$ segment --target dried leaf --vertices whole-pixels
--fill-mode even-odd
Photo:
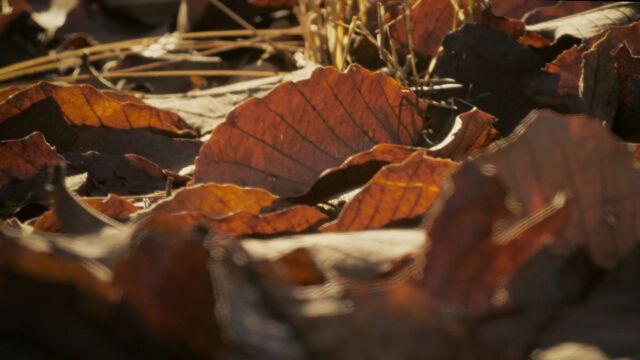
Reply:
[[[378,143],[415,144],[419,139],[423,123],[416,96],[382,73],[372,73],[355,64],[349,68],[345,74],[331,68],[316,69],[310,79],[297,82],[284,82],[263,99],[254,98],[242,104],[229,114],[225,123],[217,127],[209,141],[203,147],[197,160],[194,181],[199,182],[233,183],[243,186],[261,187],[283,197],[297,196],[306,192],[324,170],[340,165],[349,156],[372,147]]]
[[[476,106],[481,110],[493,115],[500,119],[495,123],[495,127],[502,135],[508,135],[528,112],[536,106],[524,91],[523,84],[528,76],[539,71],[544,62],[538,55],[501,31],[492,29],[488,24],[466,24],[460,29],[448,34],[443,43],[444,52],[437,64],[434,72],[435,76],[452,78],[466,86],[468,95],[467,101]]]
[[[628,141],[640,142],[640,104],[638,101],[640,98],[640,56],[634,56],[631,51],[628,45],[630,43],[626,42],[623,46],[619,48],[615,54],[615,64],[618,75],[619,88],[618,109],[613,121],[612,131],[619,136]],[[639,23],[637,36],[640,37],[640,23]],[[638,47],[640,47],[640,41],[637,41]]]
[[[611,124],[618,105],[619,82],[615,66],[614,52],[620,47],[623,42],[628,41],[634,49],[640,51],[640,22],[628,26],[612,28],[603,38],[595,43],[589,51],[585,52],[583,56],[584,60],[581,80],[580,95],[584,99],[587,114],[605,121]]]
[[[570,36],[578,39],[585,40],[605,31],[610,27],[625,25],[640,20],[640,4],[632,2],[616,2],[584,12],[568,16],[550,20],[533,25],[526,26],[528,31],[537,32],[551,39],[557,40],[564,36]]]
[[[203,234],[185,227],[167,215],[159,215],[151,218],[139,225],[133,237],[137,242],[129,253],[118,261],[114,271],[113,282],[122,292],[122,301],[132,307],[142,318],[150,334],[161,338],[180,339],[201,356],[210,356],[224,347],[216,325],[214,311],[214,295],[207,267],[209,255],[203,244]]]
[[[558,192],[566,192],[571,200],[569,207],[570,221],[566,229],[554,242],[554,251],[567,255],[578,248],[585,248],[597,264],[610,269],[636,246],[639,231],[637,215],[639,203],[633,195],[640,179],[640,174],[633,165],[634,155],[625,145],[620,143],[596,120],[583,116],[563,116],[548,110],[539,110],[531,113],[513,136],[489,147],[487,152],[473,161],[477,165],[495,169],[497,175],[513,193],[525,213],[532,214],[549,204]]]
[[[338,167],[331,168],[324,171],[313,185],[304,195],[297,197],[287,199],[295,203],[301,203],[314,204],[338,194],[346,192],[365,184],[368,181],[377,173],[379,169],[388,164],[402,162],[420,148],[390,144],[379,144],[368,150],[349,157]]]
[[[267,208],[274,204],[278,197],[264,190],[256,188],[242,188],[235,185],[227,184],[222,185],[218,184],[201,184],[176,191],[173,196],[158,203],[153,207],[144,213],[151,213],[155,215],[162,214],[168,214],[186,211],[195,212],[199,212],[208,217],[213,219],[229,215],[238,212],[247,212],[253,214],[259,214],[262,210]]]
[[[172,135],[192,135],[194,131],[179,117],[173,113],[157,109],[143,104],[127,95],[120,95],[114,96],[114,92],[101,92],[92,87],[86,85],[70,86],[64,87],[42,82],[12,95],[0,104],[0,124],[24,111],[36,103],[49,98],[53,99],[58,105],[63,117],[68,124],[78,126],[107,127],[117,129],[148,129]]]
[[[428,154],[433,157],[454,159],[459,160],[463,159],[477,150],[487,146],[499,137],[499,133],[493,128],[493,124],[499,119],[476,108],[471,110],[463,113],[456,117],[452,128],[448,136],[438,144],[428,149]]]
[[[92,208],[116,220],[123,222],[127,220],[131,214],[135,213],[138,209],[128,201],[115,195],[110,195],[103,200],[95,199],[80,199],[85,203]],[[62,230],[57,217],[53,211],[47,211],[37,219],[33,225],[34,229],[38,231],[51,232],[61,232]]]
[[[547,6],[546,1],[544,5],[529,12],[523,17],[523,21],[527,24],[534,24],[571,15],[592,9],[606,4],[602,1],[558,1],[556,4]]]
[[[42,191],[48,168],[56,164],[64,163],[64,159],[57,154],[54,148],[49,145],[41,133],[34,133],[22,139],[0,141],[0,216],[9,215],[30,200],[30,197],[40,198],[44,195]]]
[[[524,1],[526,2],[515,0],[491,0],[492,10],[496,15],[519,19],[529,12],[535,9],[549,4],[549,0],[542,0]]]
[[[240,211],[221,217],[211,217],[202,212],[188,211],[190,212],[177,212],[172,214],[173,218],[180,219],[180,222],[194,226],[199,224],[208,226],[215,234],[236,237],[252,235],[255,236],[269,236],[303,232],[315,229],[322,223],[326,221],[328,217],[317,209],[313,207],[304,205],[297,205],[279,211],[261,214],[254,213],[249,211]]]
[[[415,53],[424,57],[433,57],[437,52],[446,34],[454,29],[454,25],[456,22],[456,12],[451,1],[447,0],[418,0],[412,7],[410,13],[410,17],[413,29],[412,34],[412,42]],[[408,47],[409,41],[407,35],[406,20],[404,15],[402,15],[389,24],[392,38],[397,41],[401,49],[404,53],[408,53]]]
[[[362,230],[379,228],[392,222],[402,220],[413,219],[425,213],[432,204],[440,190],[440,183],[444,177],[456,167],[456,163],[449,160],[434,159],[426,155],[425,151],[417,151],[403,162],[399,164],[387,165],[367,183],[359,193],[345,205],[337,219],[321,228],[325,232]]]
[[[485,175],[472,163],[466,163],[443,186],[442,194],[426,221],[429,241],[423,283],[427,291],[438,300],[443,301],[445,307],[450,307],[466,316],[475,317],[485,315],[492,310],[506,305],[510,298],[506,286],[523,264],[543,245],[547,235],[555,235],[567,221],[564,197],[557,198],[543,211],[521,220],[507,207],[507,189],[497,177]]]
[[[70,167],[74,172],[87,173],[87,178],[85,182],[77,191],[77,193],[94,196],[105,196],[109,194],[128,195],[135,195],[146,194],[165,189],[169,178],[173,179],[173,188],[183,187],[190,179],[163,169],[154,163],[140,156],[134,154],[116,155],[102,154],[91,151],[83,154],[69,153],[64,154],[65,158],[71,163]]]
[[[287,284],[303,286],[312,285],[318,285],[323,283],[327,280],[324,274],[315,263],[311,254],[306,248],[298,248],[284,255],[272,262],[265,262],[263,269],[263,276],[270,276],[269,281],[279,281]]]

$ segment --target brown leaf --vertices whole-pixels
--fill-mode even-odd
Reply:
[[[529,12],[523,17],[523,21],[527,24],[534,24],[549,20],[563,17],[589,10],[606,4],[601,1],[558,1],[556,4],[547,6],[547,1],[544,5]]]
[[[109,194],[128,195],[135,195],[146,194],[156,191],[165,189],[169,178],[173,179],[173,187],[178,188],[184,186],[191,179],[161,168],[153,162],[135,154],[116,155],[104,154],[91,151],[83,154],[69,153],[64,154],[65,158],[71,163],[70,167],[74,172],[87,173],[86,182],[76,191],[80,194],[95,196],[105,196]]]
[[[110,195],[103,200],[93,199],[80,199],[89,206],[103,214],[119,221],[124,221],[128,220],[129,216],[137,211],[138,209],[128,201],[115,195]],[[47,211],[38,218],[33,225],[34,229],[38,231],[51,232],[61,232],[61,227],[58,221],[57,217],[53,211]]]
[[[0,89],[0,103],[4,101],[9,97],[18,92],[22,89],[21,88],[17,86],[11,86],[4,88]]]
[[[585,52],[582,72],[580,94],[584,100],[586,107],[586,113],[607,122],[611,123],[617,108],[620,86],[615,65],[614,53],[626,40],[634,50],[640,51],[640,22],[622,27],[614,27],[600,40],[595,43],[589,51]]]
[[[57,104],[66,122],[71,125],[80,126],[106,127],[117,129],[149,129],[173,135],[184,135],[193,134],[192,129],[177,114],[147,106],[127,95],[114,95],[114,92],[101,92],[92,87],[86,85],[68,86],[64,87],[44,82],[41,82],[12,95],[0,104],[0,124],[24,111],[34,104],[49,98],[53,99]]]
[[[335,221],[323,226],[321,230],[325,232],[363,230],[379,228],[392,222],[401,220],[412,219],[425,213],[437,196],[440,190],[440,183],[445,176],[457,166],[454,162],[447,160],[434,159],[426,155],[425,151],[418,151],[401,163],[386,166],[367,183],[359,193],[344,206],[339,216]]]
[[[239,212],[247,212],[253,214],[258,214],[264,209],[274,204],[278,197],[264,190],[256,188],[244,188],[229,184],[212,184],[201,184],[179,190],[174,193],[172,197],[159,202],[145,213],[151,213],[155,215],[162,214],[168,214],[186,211],[191,212],[199,212],[208,217],[213,219],[225,216]]]
[[[454,159],[459,160],[463,159],[477,150],[487,146],[499,137],[499,133],[493,128],[493,124],[499,119],[476,108],[458,115],[451,130],[447,137],[440,143],[428,149],[428,154],[433,157]]]
[[[521,220],[507,207],[507,189],[497,177],[483,174],[473,163],[466,163],[443,186],[442,194],[426,221],[429,241],[423,283],[427,291],[437,299],[444,302],[445,307],[451,307],[467,316],[477,317],[506,304],[509,299],[506,287],[511,279],[525,262],[544,244],[546,234],[554,235],[567,222],[567,214],[564,210],[564,197],[557,198],[543,211]]]
[[[130,306],[140,315],[150,334],[161,338],[180,339],[202,356],[209,357],[224,346],[219,336],[214,313],[214,295],[207,267],[209,255],[203,244],[203,234],[185,227],[174,219],[165,215],[152,217],[139,225],[134,236],[136,243],[129,253],[118,261],[114,271],[113,282],[122,292],[122,301]]]
[[[338,194],[345,192],[358,187],[364,184],[368,181],[377,173],[379,169],[388,164],[401,162],[418,150],[418,148],[400,145],[388,144],[379,144],[369,150],[353,155],[348,158],[338,167],[331,168],[324,171],[313,185],[304,195],[297,197],[287,199],[295,203],[301,203],[314,204]]]
[[[64,159],[56,153],[55,149],[48,144],[41,133],[34,133],[26,137],[18,140],[0,141],[0,215],[8,215],[27,202],[32,195],[38,198],[38,193],[43,187],[47,169],[56,164],[64,163]]]
[[[411,8],[410,14],[413,31],[412,32],[412,43],[416,54],[425,57],[433,57],[441,45],[446,34],[454,29],[454,25],[456,22],[456,12],[450,0],[419,0]],[[402,15],[390,24],[391,37],[398,42],[402,51],[407,53],[409,41],[407,35],[406,21],[404,15]]]
[[[93,259],[83,258],[58,246],[51,239],[32,235],[26,236],[19,231],[0,224],[0,267],[4,270],[9,270],[37,280],[50,283],[70,285],[81,291],[96,295],[106,300],[115,300],[118,291],[110,284],[111,276],[111,271]]]
[[[640,20],[640,4],[631,2],[618,2],[596,8],[588,11],[573,15],[550,20],[533,25],[527,26],[527,30],[540,33],[548,38],[556,40],[564,36],[570,36],[578,39],[585,40],[605,31],[610,27],[625,25]]]
[[[183,223],[193,226],[200,224],[205,225],[212,229],[216,234],[236,237],[252,235],[255,236],[265,236],[280,235],[290,233],[300,233],[316,228],[322,223],[326,221],[328,217],[317,209],[313,207],[304,205],[297,205],[279,211],[261,214],[257,214],[249,211],[239,211],[225,216],[217,217],[211,217],[202,212],[190,211],[172,213],[172,217],[179,219]]]
[[[640,56],[634,56],[629,47],[629,43],[625,42],[623,46],[619,48],[615,54],[615,64],[617,72],[619,85],[618,109],[613,122],[612,131],[627,141],[640,142],[640,104],[638,100],[640,99]],[[640,37],[640,23],[639,23],[637,36]],[[638,46],[640,47],[640,41],[637,41]]]
[[[531,112],[514,135],[489,147],[486,153],[476,158],[473,162],[479,165],[494,168],[498,176],[512,192],[525,213],[532,214],[549,204],[558,192],[566,192],[571,199],[569,207],[570,221],[566,229],[554,243],[554,251],[566,255],[577,248],[585,248],[597,264],[603,267],[610,268],[636,246],[639,230],[637,216],[640,212],[634,194],[640,179],[640,175],[633,165],[634,156],[626,145],[620,143],[596,120],[583,116],[564,116],[548,110],[539,110]]]
[[[303,286],[308,285],[316,285],[324,283],[327,280],[324,274],[315,263],[311,254],[306,248],[298,248],[282,256],[273,262],[269,264],[287,283]]]
[[[333,68],[322,68],[315,70],[310,79],[297,82],[284,82],[263,99],[255,98],[243,103],[229,114],[225,123],[217,127],[209,141],[203,147],[196,162],[195,182],[233,183],[238,185],[260,187],[283,197],[297,196],[306,192],[324,170],[340,165],[349,156],[368,149],[379,143],[415,144],[420,136],[423,124],[415,95],[402,87],[391,78],[381,73],[372,73],[355,64],[349,68],[346,73],[341,73]]]

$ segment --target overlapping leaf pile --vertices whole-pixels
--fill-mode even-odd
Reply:
[[[587,356],[631,357],[638,354],[638,242],[640,235],[639,173],[635,145],[627,144],[638,136],[640,62],[638,55],[640,7],[634,3],[617,3],[597,8],[598,2],[564,3],[528,12],[538,5],[495,2],[497,15],[525,17],[522,21],[494,15],[487,7],[454,32],[456,10],[451,1],[412,1],[413,33],[407,35],[403,15],[389,22],[402,51],[414,50],[424,60],[442,53],[432,75],[452,78],[462,85],[463,98],[428,102],[388,75],[353,64],[345,72],[319,66],[308,79],[281,83],[265,96],[251,98],[229,112],[202,144],[193,128],[176,114],[152,107],[130,95],[100,91],[87,86],[61,86],[45,83],[0,91],[0,215],[7,219],[0,227],[0,331],[5,335],[0,350],[12,356],[51,354],[80,358],[169,358],[518,359],[533,356],[555,360],[566,346]],[[254,1],[261,6],[292,6],[296,1]]]

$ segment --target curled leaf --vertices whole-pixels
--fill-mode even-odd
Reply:
[[[150,129],[169,134],[178,135],[193,134],[191,128],[179,117],[173,113],[142,104],[139,100],[134,100],[128,95],[116,95],[112,92],[101,92],[92,87],[86,85],[68,86],[64,87],[44,82],[42,82],[15,93],[0,103],[0,124],[24,111],[36,103],[47,99],[51,99],[56,102],[63,117],[70,125],[81,126],[107,127],[117,129]]]
[[[339,231],[349,231],[379,228],[392,222],[414,218],[425,213],[437,196],[440,190],[440,183],[445,176],[457,166],[454,162],[447,160],[435,159],[426,155],[425,151],[418,151],[401,163],[386,166],[367,183],[359,193],[345,205],[337,219],[321,228],[324,232]]]
[[[477,150],[487,146],[499,137],[499,133],[493,128],[493,124],[499,119],[476,108],[458,115],[455,120],[452,128],[448,136],[438,144],[428,149],[428,155],[439,158],[462,159]]]

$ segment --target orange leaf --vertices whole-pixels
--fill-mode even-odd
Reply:
[[[83,200],[87,205],[103,214],[120,221],[124,221],[128,220],[129,216],[137,211],[138,209],[128,201],[112,194],[103,200],[93,199],[85,199]],[[33,225],[35,230],[47,232],[60,232],[61,228],[56,215],[53,211],[47,211],[38,218]]]
[[[507,206],[507,189],[496,176],[484,175],[473,163],[466,163],[443,186],[442,194],[427,219],[428,246],[423,284],[429,293],[449,307],[473,317],[480,316],[497,307],[505,305],[508,300],[507,284],[524,263],[543,245],[547,234],[556,234],[566,222],[567,216],[562,198],[548,206],[545,212],[514,222],[515,215]]]
[[[538,110],[530,113],[512,136],[487,148],[487,152],[473,160],[477,165],[495,169],[497,175],[514,194],[515,199],[521,206],[526,214],[536,213],[550,203],[558,192],[566,192],[571,200],[569,211],[571,220],[566,229],[554,243],[554,249],[560,253],[567,254],[578,248],[585,248],[598,265],[611,269],[623,257],[636,247],[640,230],[640,202],[635,195],[640,182],[640,173],[633,165],[634,155],[626,145],[619,142],[599,121],[583,116],[564,116],[548,110]]]
[[[199,212],[210,218],[217,218],[229,215],[240,211],[256,214],[260,213],[263,209],[272,205],[278,198],[272,194],[264,190],[256,188],[242,188],[235,185],[225,184],[226,185],[214,184],[202,184],[176,191],[173,196],[158,203],[148,211],[154,215],[163,214],[168,214],[186,211],[192,211]]]
[[[452,129],[448,136],[440,143],[428,149],[429,156],[443,158],[462,159],[477,150],[487,146],[495,140],[500,134],[493,128],[493,124],[499,119],[476,108],[469,111],[461,114],[456,118]]]
[[[247,211],[240,211],[227,216],[215,218],[210,217],[201,212],[178,212],[173,214],[173,217],[184,223],[188,223],[194,226],[198,224],[208,225],[216,234],[229,236],[262,235],[269,235],[291,233],[300,233],[316,227],[321,223],[327,220],[327,216],[315,208],[310,206],[302,205],[298,205],[274,212],[262,214],[258,214]]]
[[[351,156],[343,163],[338,167],[331,168],[324,171],[313,185],[304,195],[287,200],[297,203],[301,203],[314,204],[338,194],[343,193],[360,186],[368,181],[384,166],[391,163],[398,163],[403,161],[419,149],[418,148],[406,146],[390,144],[380,144],[375,146],[371,149]]]
[[[420,137],[423,125],[416,96],[389,77],[381,73],[373,73],[355,64],[342,74],[333,68],[316,69],[309,80],[282,83],[263,99],[255,98],[245,102],[230,113],[224,123],[217,127],[209,141],[202,147],[196,163],[194,182],[234,183],[243,186],[261,187],[283,197],[297,196],[306,192],[324,170],[340,165],[349,156],[368,149],[379,143],[415,144]]]
[[[636,142],[640,141],[640,56],[633,56],[627,42],[615,53],[615,65],[618,73],[619,89],[618,109],[613,122],[612,129],[615,133],[622,137],[626,140]]]
[[[325,232],[336,231],[348,231],[378,228],[395,221],[415,218],[425,213],[437,196],[440,190],[440,183],[445,176],[457,166],[453,161],[437,159],[427,156],[425,151],[417,151],[402,163],[386,166],[367,183],[360,192],[344,206],[338,218],[333,222],[324,226],[320,229]]]
[[[55,101],[66,122],[71,125],[80,126],[107,127],[117,129],[151,129],[168,134],[179,135],[193,134],[192,128],[176,114],[165,110],[160,110],[144,104],[128,95],[114,95],[114,92],[101,92],[92,87],[86,85],[66,86],[65,87],[42,82],[15,93],[0,103],[0,124],[26,110],[36,103],[48,99]]]

